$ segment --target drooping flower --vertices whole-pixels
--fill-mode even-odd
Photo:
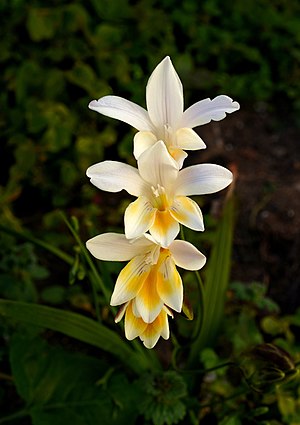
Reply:
[[[146,98],[147,110],[129,100],[116,96],[106,96],[90,102],[89,108],[109,117],[118,119],[129,124],[138,130],[134,140],[134,156],[138,159],[143,152],[159,140],[164,141],[170,153],[178,162],[181,167],[186,155],[185,150],[196,150],[206,148],[205,144],[192,128],[208,123],[212,120],[217,121],[222,120],[226,115],[239,109],[239,104],[226,95],[220,95],[213,99],[207,98],[194,104],[184,111],[183,87],[168,55],[156,67],[150,77],[146,89]]]
[[[130,261],[122,270],[117,279],[110,303],[113,306],[123,305],[121,312],[115,319],[119,322],[125,312],[125,335],[129,340],[139,336],[146,347],[151,348],[155,345],[160,336],[166,339],[169,337],[169,331],[167,315],[172,315],[171,311],[181,312],[183,300],[183,287],[181,278],[176,268],[178,266],[188,270],[198,270],[204,266],[206,259],[204,255],[188,242],[180,240],[173,241],[168,248],[164,248],[149,235],[143,235],[139,238],[128,240],[124,234],[106,233],[97,236],[87,241],[87,248],[97,259],[109,261]]]
[[[126,164],[115,161],[104,161],[89,167],[87,171],[87,175],[95,186],[102,190],[116,192],[124,189],[130,194],[137,197],[136,201],[132,202],[125,211],[125,236],[130,239],[135,238],[148,231],[164,247],[168,247],[180,232],[179,223],[199,232],[204,230],[203,216],[197,203],[187,196],[192,195],[200,195],[212,193],[222,190],[232,182],[232,173],[225,168],[214,164],[201,164],[192,166],[179,170],[177,162],[170,156],[166,147],[162,141],[158,141],[138,158],[138,169]]]

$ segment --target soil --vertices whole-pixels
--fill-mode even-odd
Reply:
[[[264,105],[258,105],[254,110],[236,112],[220,122],[215,122],[198,128],[198,132],[207,144],[207,149],[200,152],[195,161],[216,163],[227,166],[236,173],[235,190],[238,201],[238,213],[234,241],[232,280],[250,282],[257,281],[267,283],[269,295],[280,305],[283,313],[293,313],[300,304],[300,267],[299,263],[300,253],[300,154],[299,143],[300,129],[289,125],[283,119],[278,126],[278,118],[266,111]]]

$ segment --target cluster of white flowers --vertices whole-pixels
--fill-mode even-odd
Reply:
[[[186,150],[197,150],[207,147],[192,127],[223,119],[226,115],[239,109],[239,104],[225,95],[218,96],[212,100],[206,99],[196,103],[184,111],[182,85],[169,57],[165,57],[155,69],[149,79],[146,90],[147,110],[132,102],[116,96],[106,96],[90,102],[89,107],[102,114],[124,121],[139,131],[135,134],[133,152],[137,162],[137,168],[117,161],[103,161],[88,168],[87,175],[95,186],[102,190],[113,192],[124,190],[138,198],[127,207],[124,217],[124,234],[109,233],[101,234],[87,241],[87,247],[93,256],[101,260],[118,261],[130,261],[119,274],[111,299],[111,306],[122,306],[115,320],[120,321],[125,313],[125,335],[130,340],[139,336],[147,348],[153,348],[161,335],[165,339],[169,338],[168,315],[173,316],[173,311],[181,312],[183,300],[183,287],[181,278],[175,266],[190,270],[198,270],[204,266],[206,259],[204,255],[188,242],[176,239],[180,229],[180,224],[197,231],[204,231],[203,217],[199,205],[188,196],[213,193],[222,190],[232,182],[232,173],[226,168],[213,164],[201,164],[183,168],[184,161],[187,156]]]

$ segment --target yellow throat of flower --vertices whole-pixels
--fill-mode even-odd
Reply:
[[[151,187],[153,195],[153,206],[159,210],[160,211],[165,211],[170,207],[171,203],[169,197],[167,196],[165,188],[159,184],[157,184],[156,188],[153,186]]]

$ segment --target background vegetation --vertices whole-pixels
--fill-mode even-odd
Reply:
[[[96,0],[82,1],[0,0],[1,25],[0,50],[1,75],[0,108],[0,220],[0,296],[5,299],[50,305],[79,312],[93,318],[98,313],[105,324],[114,326],[103,294],[90,288],[87,266],[80,251],[80,243],[75,241],[58,210],[63,210],[68,217],[75,216],[80,224],[72,223],[83,241],[103,231],[122,229],[122,214],[128,201],[124,194],[112,197],[93,188],[84,175],[87,167],[104,159],[121,159],[131,163],[133,129],[122,123],[101,116],[87,109],[88,102],[107,94],[115,94],[144,105],[146,82],[153,69],[164,56],[170,55],[184,85],[186,106],[202,98],[225,94],[240,102],[244,110],[267,109],[275,118],[276,126],[284,130],[292,123],[299,124],[300,100],[300,3],[296,0],[263,0],[227,2],[216,0],[178,2],[174,0]],[[239,282],[230,285],[224,330],[215,348],[208,347],[198,355],[200,383],[191,382],[190,377],[171,367],[168,371],[137,378],[131,370],[119,367],[119,363],[85,345],[49,332],[41,337],[38,330],[29,325],[13,326],[14,321],[1,319],[0,382],[1,423],[72,424],[107,423],[133,423],[141,420],[158,425],[165,423],[218,423],[222,425],[269,423],[300,424],[300,393],[294,381],[284,390],[277,389],[263,396],[255,391],[268,386],[257,382],[243,386],[241,377],[225,368],[209,373],[202,372],[258,344],[274,342],[298,358],[299,311],[291,315],[281,315],[278,305],[267,298],[263,284],[257,283],[246,289]],[[199,242],[209,249],[218,224],[208,215],[208,232]],[[184,319],[178,319],[178,336],[184,340],[188,326]],[[101,272],[105,276],[118,274],[118,266],[108,264]],[[95,400],[94,406],[80,404],[84,392],[88,400]],[[170,364],[170,355],[161,359],[167,370]],[[223,402],[228,394],[234,394],[237,390],[241,395]],[[164,385],[170,389],[170,401],[164,393]],[[267,375],[272,384],[281,378]],[[99,382],[95,388],[92,384],[96,377]]]

